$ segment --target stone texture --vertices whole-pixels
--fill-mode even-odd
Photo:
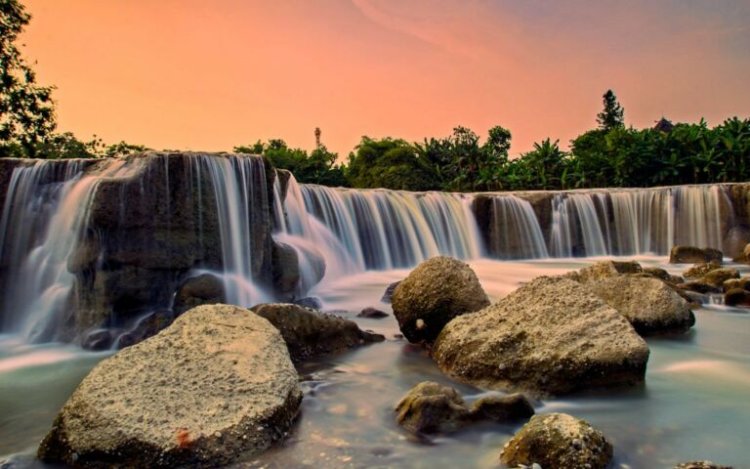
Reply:
[[[214,275],[206,273],[185,280],[178,289],[175,298],[173,308],[174,314],[179,315],[196,306],[207,304],[221,304],[226,303],[226,297],[222,280]]]
[[[340,352],[355,347],[369,343],[384,341],[384,336],[361,330],[354,322],[340,317],[312,310],[293,304],[260,304],[252,308],[255,313],[271,322],[280,332],[286,343],[293,361],[300,362],[315,356]]]
[[[470,413],[463,399],[455,389],[435,382],[427,381],[418,384],[413,388],[400,400],[395,409],[397,423],[410,432],[415,434],[424,433],[452,432],[459,429],[468,423]]]
[[[671,249],[669,263],[689,263],[693,264],[702,263],[707,263],[713,261],[720,263],[723,261],[723,254],[717,250],[709,248],[702,249],[694,246],[675,246]]]
[[[531,417],[535,413],[532,405],[524,395],[519,393],[505,395],[492,395],[483,397],[477,400],[472,404],[470,412],[472,420],[487,420],[497,422],[503,422],[514,421]]]
[[[540,394],[562,394],[598,387],[639,384],[643,381],[649,354],[648,346],[623,316],[595,295],[585,286],[572,280],[560,277],[538,277],[493,305],[478,312],[454,318],[443,330],[432,348],[433,357],[444,372],[460,380],[484,387],[499,389],[524,389]]]
[[[611,261],[601,261],[583,268],[578,271],[569,272],[564,276],[574,280],[585,283],[611,277],[615,277],[624,274],[638,274],[643,271],[642,267],[636,262],[632,262]]]
[[[573,469],[577,468],[606,469],[613,457],[613,447],[603,434],[584,421],[563,413],[535,415],[503,448],[500,459],[505,465],[512,466],[538,464],[545,468]]]
[[[82,382],[65,405],[38,449],[38,457],[44,461],[83,467],[171,467],[175,466],[212,467],[257,454],[285,435],[296,415],[302,397],[297,375],[280,333],[267,321],[241,308],[223,305],[197,307],[178,318],[173,325],[156,336],[124,350],[98,364]]]
[[[725,281],[731,279],[740,279],[740,274],[736,269],[730,268],[718,268],[710,271],[704,275],[700,280],[704,283],[710,285],[716,288],[722,288]]]
[[[726,466],[717,464],[710,461],[705,460],[703,461],[694,461],[677,464],[673,469],[734,469],[730,466]]]
[[[449,257],[439,256],[423,262],[418,266],[395,288],[392,298],[393,312],[405,337],[411,342],[432,342],[448,322],[455,317],[467,313],[471,313],[489,305],[489,300],[474,272],[466,263]]]
[[[750,291],[750,277],[744,277],[739,279],[735,278],[729,279],[725,281],[722,286],[723,290],[726,292],[733,289],[737,289],[737,288],[746,290]]]
[[[367,307],[362,309],[360,313],[356,316],[366,318],[375,319],[379,319],[383,318],[388,317],[388,314],[378,309],[371,307]]]
[[[666,333],[680,333],[686,331],[695,324],[695,317],[691,310],[687,301],[661,280],[653,278],[645,278],[630,276],[617,276],[590,282],[586,284],[594,293],[626,318],[640,335],[650,335]]]
[[[687,270],[683,272],[683,277],[690,279],[699,279],[711,271],[721,268],[721,264],[715,261],[707,262],[703,262],[695,264]]]
[[[743,289],[739,288],[735,288],[728,291],[724,294],[724,304],[728,306],[739,306],[750,307],[750,291]]]

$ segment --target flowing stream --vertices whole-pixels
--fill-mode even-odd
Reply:
[[[675,243],[721,248],[723,228],[734,222],[726,216],[727,196],[721,186],[693,186],[636,190],[578,191],[550,196],[546,220],[524,194],[490,194],[488,233],[481,233],[472,208],[477,194],[412,193],[399,191],[336,189],[289,182],[284,202],[277,182],[274,201],[253,199],[266,180],[260,159],[198,156],[189,171],[211,184],[197,189],[214,191],[224,267],[220,274],[231,302],[247,306],[270,298],[252,280],[255,247],[251,227],[266,220],[253,219],[255,205],[274,204],[274,241],[292,247],[300,260],[300,282],[297,293],[319,297],[325,310],[338,312],[387,337],[387,341],[302,366],[304,396],[302,414],[287,442],[244,466],[255,467],[497,467],[499,451],[521,424],[484,424],[456,434],[417,442],[396,426],[392,408],[411,386],[428,379],[456,386],[470,402],[484,391],[450,382],[423,351],[396,337],[399,328],[392,316],[379,320],[356,317],[361,308],[372,306],[390,313],[390,306],[379,301],[387,285],[406,276],[410,268],[433,255],[449,255],[469,261],[492,300],[499,299],[535,276],[558,274],[618,255],[679,273],[687,266],[667,265],[665,255]],[[60,312],[65,310],[74,278],[66,269],[69,256],[87,222],[87,209],[101,179],[128,176],[137,168],[121,162],[107,164],[93,172],[73,163],[55,166],[43,161],[14,171],[0,222],[0,255],[11,274],[0,323],[0,463],[42,467],[32,456],[58,411],[78,383],[97,362],[114,352],[86,352],[75,346],[53,342]],[[689,459],[709,459],[738,468],[750,468],[750,455],[745,442],[750,413],[750,316],[746,311],[711,303],[696,311],[697,323],[693,331],[679,339],[648,339],[651,351],[645,387],[631,391],[604,392],[536,402],[537,412],[563,411],[588,420],[613,440],[617,468],[665,468]]]

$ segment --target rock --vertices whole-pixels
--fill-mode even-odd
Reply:
[[[669,263],[690,263],[694,264],[715,261],[721,264],[723,260],[723,255],[720,251],[710,248],[702,249],[691,246],[675,246],[671,249]]]
[[[120,336],[116,341],[116,347],[119,349],[134,345],[148,338],[153,336],[170,325],[174,319],[173,313],[168,310],[160,310],[149,313],[138,320],[132,328]]]
[[[300,273],[299,258],[296,250],[290,245],[276,241],[272,242],[272,250],[273,270],[272,274],[273,284],[277,292],[282,295],[290,295],[295,292],[300,281]]]
[[[315,297],[304,297],[293,301],[293,304],[306,308],[310,309],[319,310],[322,308],[322,303],[319,298]]]
[[[96,329],[86,334],[81,344],[82,348],[95,351],[108,350],[112,345],[114,339],[110,330],[104,329]]]
[[[750,261],[750,244],[746,244],[742,252],[742,257],[746,262]]]
[[[642,272],[642,267],[636,262],[601,261],[583,268],[576,272],[570,272],[564,276],[580,282],[584,283],[610,277],[618,276],[624,274],[636,274]]]
[[[362,310],[358,315],[358,317],[362,317],[366,318],[377,319],[388,317],[388,314],[382,311],[372,307],[367,307]]]
[[[728,306],[741,306],[750,307],[750,292],[744,289],[736,288],[728,291],[724,294],[724,304]]]
[[[429,381],[420,383],[410,390],[400,401],[395,408],[397,423],[413,434],[432,433],[456,431],[467,424],[470,412],[460,394],[453,388]]]
[[[527,398],[523,394],[517,393],[502,396],[496,395],[485,396],[477,400],[472,404],[471,411],[471,418],[475,420],[488,420],[496,422],[506,422],[529,418],[535,413],[533,407]]]
[[[38,456],[43,462],[64,464],[80,467],[167,467],[180,466],[203,467],[228,464],[240,456],[247,457],[263,451],[287,432],[296,416],[302,396],[296,372],[280,333],[267,321],[239,307],[223,305],[206,305],[189,310],[157,336],[123,350],[98,364],[82,382],[60,412],[52,428],[39,447]]]
[[[670,282],[673,280],[673,276],[669,272],[661,268],[652,267],[648,268],[644,268],[642,273],[650,277],[656,278],[662,280],[666,282]]]
[[[721,264],[714,261],[707,263],[699,263],[694,265],[683,273],[684,278],[700,278],[702,277],[711,271],[721,268]]]
[[[630,276],[620,276],[607,278],[586,284],[594,293],[626,318],[640,335],[649,335],[665,333],[684,332],[694,325],[695,317],[690,309],[688,302],[660,279]]]
[[[206,273],[186,279],[178,289],[175,296],[173,311],[177,316],[188,310],[200,305],[209,304],[221,304],[226,303],[226,298],[224,285],[221,279],[211,274]]]
[[[588,287],[564,277],[539,277],[528,283],[495,304],[478,312],[454,318],[443,330],[432,348],[433,357],[444,372],[460,380],[483,387],[498,389],[524,389],[541,394],[561,394],[598,387],[639,384],[643,381],[649,354],[648,346],[623,316],[592,293]]]
[[[491,304],[472,269],[464,262],[449,257],[439,256],[423,262],[418,266],[395,288],[392,298],[393,311],[402,332],[409,341],[415,343],[433,341],[448,322],[456,316],[476,311]]]
[[[398,281],[392,283],[388,285],[382,297],[381,298],[381,302],[388,304],[391,303],[393,293],[396,288],[401,282],[402,281]]]
[[[500,459],[505,464],[512,467],[537,463],[544,468],[578,468],[605,469],[613,458],[613,447],[603,434],[584,421],[563,413],[535,415],[503,448]]]
[[[725,466],[716,464],[710,461],[705,460],[703,461],[696,461],[681,463],[674,466],[674,469],[734,469],[730,466]]]
[[[695,292],[703,294],[720,293],[721,289],[709,284],[707,284],[701,281],[691,281],[676,285],[676,288],[683,290]]]
[[[708,304],[710,301],[710,297],[706,294],[701,293],[693,291],[685,290],[678,290],[679,294],[690,303],[691,307],[699,307],[704,304]]]
[[[722,288],[725,281],[731,279],[740,279],[740,274],[736,269],[730,268],[718,268],[710,271],[703,276],[701,280],[704,283],[712,286],[718,289]]]
[[[384,336],[361,330],[354,322],[346,319],[312,310],[293,304],[261,304],[251,308],[255,313],[271,322],[280,332],[286,343],[293,361],[301,362],[314,356],[339,352],[364,344],[384,341]]]
[[[735,278],[724,281],[722,288],[724,292],[737,288],[746,290],[750,291],[750,277],[745,277],[737,279]]]

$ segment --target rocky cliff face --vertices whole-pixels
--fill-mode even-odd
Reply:
[[[217,181],[205,163],[205,158],[256,158],[260,157],[187,153],[146,153],[129,157],[116,163],[133,167],[122,176],[106,177],[106,168],[112,161],[100,161],[86,169],[86,177],[99,178],[90,206],[79,209],[88,211],[87,221],[80,234],[75,250],[68,260],[68,269],[76,278],[70,308],[64,313],[67,330],[62,333],[64,339],[71,340],[94,328],[121,326],[147,311],[170,308],[175,291],[192,269],[223,270],[221,227],[216,188]],[[238,215],[248,221],[252,248],[252,278],[258,284],[272,289],[273,182],[277,172],[263,159],[257,170],[245,175],[248,181],[245,196],[258,203],[251,205],[252,213]],[[0,160],[0,194],[5,197],[13,168],[29,162],[18,160]]]

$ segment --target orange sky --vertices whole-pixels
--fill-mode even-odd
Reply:
[[[59,127],[88,140],[94,133],[110,143],[123,140],[159,149],[230,150],[233,146],[279,136],[293,146],[314,147],[313,128],[320,126],[327,146],[345,157],[363,135],[400,137],[410,140],[447,136],[456,124],[469,127],[482,135],[493,125],[503,125],[513,132],[513,154],[531,149],[532,143],[549,136],[564,143],[594,125],[604,90],[613,88],[624,106],[626,122],[637,127],[648,126],[663,115],[675,121],[696,121],[703,115],[712,125],[730,116],[750,117],[750,28],[750,2],[739,0],[633,0],[626,2],[610,0],[452,0],[25,0],[33,18],[24,37],[26,58],[35,61],[40,83],[55,85]]]

